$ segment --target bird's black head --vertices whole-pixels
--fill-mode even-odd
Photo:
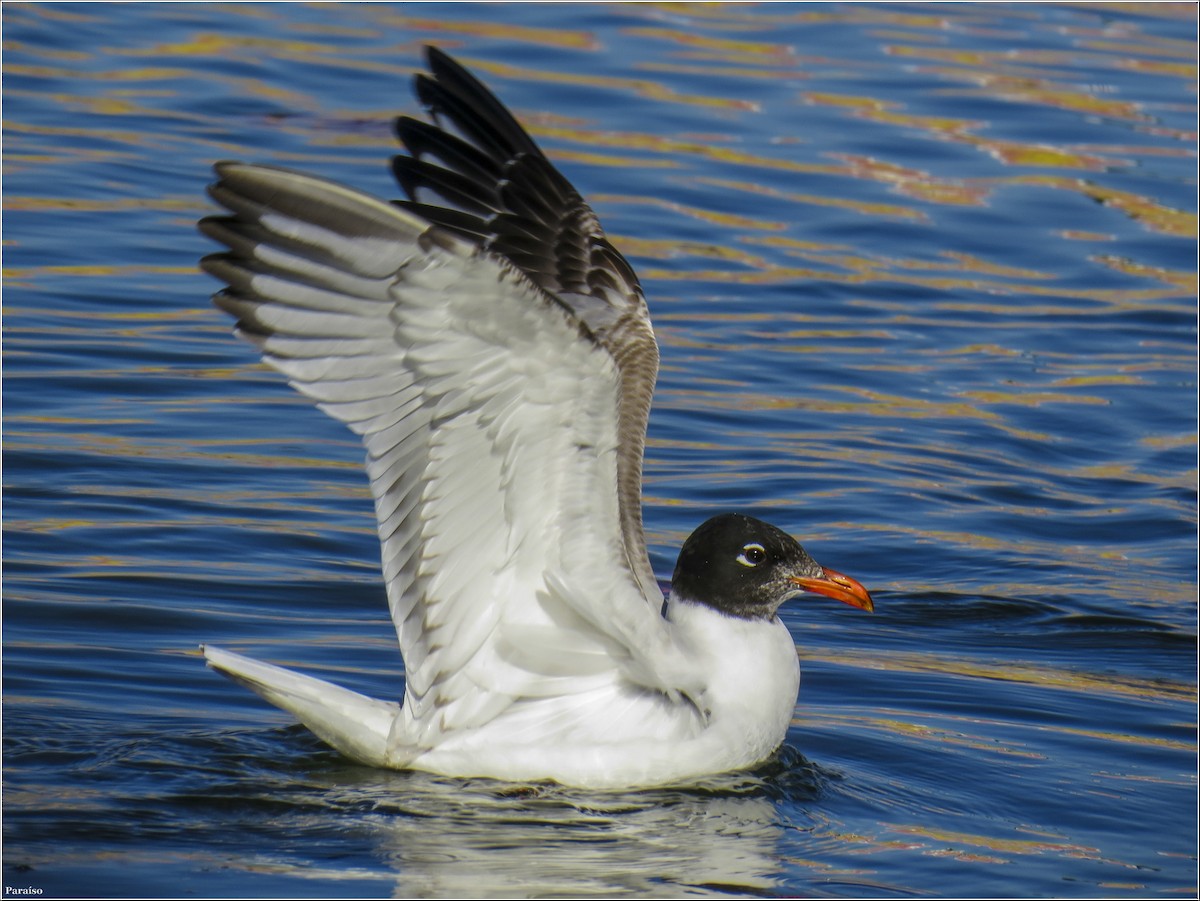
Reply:
[[[773,619],[780,604],[802,591],[818,592],[869,611],[874,608],[865,589],[853,579],[823,568],[790,535],[767,523],[741,514],[721,514],[706,521],[691,534],[681,550],[672,580],[672,591],[677,597],[709,606],[727,615],[744,619]]]

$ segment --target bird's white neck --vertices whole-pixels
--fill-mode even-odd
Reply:
[[[666,615],[677,643],[705,674],[705,689],[693,701],[709,722],[710,728],[728,731],[732,739],[740,732],[762,748],[764,757],[782,742],[793,715],[799,686],[800,674],[795,645],[785,625],[778,618],[749,620],[727,616],[706,605],[686,600],[673,594],[667,600]]]

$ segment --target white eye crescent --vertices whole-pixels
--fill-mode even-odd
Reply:
[[[755,567],[764,561],[768,557],[763,546],[757,543],[749,543],[744,546],[741,553],[736,558],[741,565],[748,567]]]

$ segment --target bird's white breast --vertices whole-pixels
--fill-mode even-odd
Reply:
[[[576,695],[533,700],[509,710],[486,727],[444,742],[415,761],[419,768],[464,776],[478,771],[481,759],[486,759],[488,774],[517,781],[548,777],[569,784],[599,788],[684,782],[702,775],[746,768],[768,757],[784,739],[793,714],[799,683],[799,670],[794,643],[782,621],[732,619],[709,607],[672,598],[668,606],[672,637],[698,676],[689,696],[674,698],[617,681]]]
[[[720,755],[728,760],[730,769],[747,766],[765,758],[783,741],[794,712],[800,678],[796,647],[785,625],[777,618],[748,620],[731,617],[705,605],[685,601],[673,596],[669,601],[668,614],[676,638],[689,657],[705,668],[705,690],[693,699],[707,719],[707,739],[728,749]]]

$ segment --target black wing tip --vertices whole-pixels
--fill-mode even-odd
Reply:
[[[393,121],[393,130],[396,136],[405,146],[409,146],[409,139],[423,130],[429,128],[428,123],[407,115],[399,115]]]
[[[449,84],[456,82],[466,84],[476,91],[487,94],[491,93],[470,71],[446,52],[433,45],[424,45],[424,52],[427,71],[415,73],[413,84],[414,92],[423,106],[432,109],[436,108],[438,95]]]
[[[434,45],[428,44],[423,47],[427,66],[435,76],[439,75],[439,70],[464,75],[470,79],[475,80],[466,69],[445,51]]]
[[[216,214],[202,217],[197,223],[197,228],[203,235],[219,242],[224,243],[219,236],[225,233],[230,223],[234,221],[234,217],[224,214]],[[202,258],[201,264],[209,258],[207,256]]]

